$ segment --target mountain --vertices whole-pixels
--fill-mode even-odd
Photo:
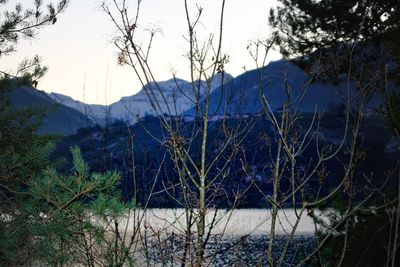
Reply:
[[[120,100],[108,106],[88,104],[72,99],[71,97],[56,93],[50,93],[49,96],[56,102],[74,109],[84,114],[98,124],[103,124],[107,116],[112,120],[121,120],[133,123],[136,121],[136,117],[142,117],[146,115],[157,115],[155,106],[159,105],[158,109],[167,114],[173,115],[178,115],[194,106],[195,93],[193,91],[191,83],[187,81],[177,78],[165,81],[157,82],[152,82],[144,86],[138,93],[131,96],[122,97]],[[211,91],[232,80],[233,78],[229,73],[219,73],[212,78],[210,87]],[[206,81],[196,81],[196,87],[200,82],[200,97],[202,97],[207,87]],[[148,94],[151,94],[151,102]]]
[[[85,115],[95,122],[101,124],[102,120],[107,116],[108,111],[108,107],[106,106],[95,104],[87,104],[80,101],[74,99],[68,96],[61,94],[52,92],[47,95],[51,98],[56,102],[65,106],[69,107],[78,111]]]
[[[325,111],[343,106],[348,93],[353,97],[358,97],[355,82],[348,83],[346,79],[336,84],[331,82],[316,81],[310,82],[312,77],[293,62],[286,60],[280,60],[269,63],[266,67],[246,72],[232,80],[226,85],[215,89],[211,95],[210,109],[210,113],[222,114],[223,112],[238,114],[254,114],[259,112],[263,109],[260,96],[260,88],[272,111],[278,111],[282,109],[289,96],[292,103],[290,109],[306,113],[314,112],[314,110]],[[369,108],[377,107],[384,97],[377,95],[371,102]],[[195,109],[191,108],[184,112],[188,115],[194,115]]]
[[[351,97],[351,105],[362,99],[357,88],[356,82],[345,79],[335,83],[322,80],[313,80],[311,84],[312,76],[297,65],[295,61],[279,60],[270,63],[262,68],[248,71],[235,78],[226,73],[215,75],[211,80],[210,113],[221,115],[226,112],[232,114],[257,114],[263,109],[260,96],[260,90],[267,101],[270,109],[275,112],[281,110],[284,104],[290,98],[291,104],[290,108],[305,113],[332,111],[336,111],[344,106],[348,95]],[[171,116],[183,114],[190,116],[195,115],[195,95],[190,82],[176,78],[165,81],[153,82],[146,85],[135,95],[124,97],[109,106],[89,105],[60,94],[53,93],[49,95],[57,102],[77,110],[85,114],[97,123],[102,124],[106,117],[112,120],[118,119],[132,123],[136,122],[136,117],[142,117],[146,115],[157,115],[156,109]],[[384,96],[376,93],[369,103],[368,109],[375,109],[382,103]],[[203,98],[207,85],[206,81],[195,81],[196,85],[199,85],[200,98]],[[151,94],[151,102],[148,94]]]
[[[152,82],[144,86],[137,94],[128,97],[124,97],[119,101],[110,106],[110,114],[112,118],[122,119],[123,120],[133,122],[135,121],[136,116],[142,117],[146,115],[157,115],[156,108],[164,113],[172,115],[178,115],[194,106],[195,93],[193,91],[191,82],[176,78],[156,83]],[[212,92],[217,88],[233,79],[233,77],[225,72],[223,75],[219,73],[212,78],[210,88]],[[207,87],[206,81],[196,81],[195,84],[200,83],[200,96],[202,98]],[[153,101],[148,98],[150,94]]]
[[[43,107],[49,110],[48,114],[44,119],[43,124],[39,129],[39,134],[52,133],[66,135],[75,134],[79,128],[93,125],[93,121],[80,112],[72,108],[57,103],[44,92],[31,87],[24,86],[26,87],[14,87],[8,94],[14,108],[21,108],[33,106],[39,107]]]

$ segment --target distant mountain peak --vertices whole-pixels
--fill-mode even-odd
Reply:
[[[151,82],[147,84],[137,93],[131,96],[122,97],[119,102],[113,103],[110,107],[110,113],[112,118],[122,119],[134,123],[137,116],[141,117],[147,114],[151,115],[155,115],[161,112],[173,115],[178,115],[195,105],[195,95],[200,91],[200,98],[202,98],[207,87],[206,81],[202,80],[198,80],[194,82],[195,89],[191,82],[185,80],[177,77],[175,77],[168,80],[156,82]],[[211,79],[211,92],[222,85],[232,80],[233,78],[229,73],[216,73]]]

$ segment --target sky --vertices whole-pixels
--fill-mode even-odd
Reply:
[[[117,49],[112,42],[116,32],[113,23],[100,7],[102,1],[96,0],[71,0],[70,4],[54,25],[42,28],[34,39],[21,40],[17,47],[17,52],[10,56],[2,58],[0,62],[0,70],[11,70],[16,68],[18,62],[29,56],[38,55],[42,58],[43,64],[49,67],[48,73],[39,81],[38,88],[47,92],[55,92],[70,96],[75,99],[91,104],[110,104],[118,101],[121,97],[133,95],[140,90],[141,86],[132,69],[127,66],[122,67],[117,64]],[[160,81],[172,78],[171,69],[179,78],[188,79],[188,62],[184,55],[188,50],[188,43],[184,37],[187,33],[187,27],[183,0],[142,0],[141,13],[138,23],[141,29],[156,27],[161,30],[155,37],[150,57],[150,64],[155,75],[156,80]],[[222,51],[229,55],[230,61],[225,67],[226,71],[234,76],[244,73],[244,65],[247,70],[255,68],[255,64],[246,48],[248,43],[258,38],[266,38],[270,31],[268,24],[269,9],[277,4],[275,0],[226,0]],[[188,0],[189,6],[193,17],[195,13],[196,4],[202,7],[203,11],[198,28],[200,39],[218,31],[221,6],[221,0]],[[27,7],[32,4],[33,0],[10,0],[10,4],[20,3]],[[281,57],[278,51],[271,51],[267,61],[276,60]],[[146,31],[142,30],[140,38],[147,39]],[[131,0],[133,12],[136,0]],[[51,0],[43,0],[44,5]]]

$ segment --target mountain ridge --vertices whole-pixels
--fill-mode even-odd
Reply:
[[[48,114],[44,118],[43,124],[41,126],[38,130],[38,134],[46,134],[50,133],[54,134],[67,135],[75,134],[79,128],[93,125],[93,121],[82,113],[72,108],[68,107],[56,102],[45,92],[32,87],[26,86],[19,87],[13,86],[7,94],[10,99],[13,108],[18,109],[30,107],[32,106],[42,108],[49,110]]]
[[[209,110],[210,114],[222,115],[227,114],[256,114],[262,111],[261,92],[268,105],[269,112],[279,112],[287,101],[291,102],[289,109],[305,113],[322,112],[331,111],[347,105],[347,95],[355,99],[360,98],[356,83],[343,80],[336,83],[325,81],[313,80],[313,75],[305,71],[295,62],[284,59],[272,61],[267,65],[258,69],[249,70],[234,78],[227,73],[214,75],[211,85],[210,105]],[[121,120],[131,123],[135,123],[137,118],[149,115],[155,116],[164,113],[170,116],[184,115],[189,116],[196,116],[195,99],[199,92],[200,103],[200,107],[204,107],[204,93],[208,82],[201,80],[195,82],[199,88],[197,93],[193,91],[191,83],[180,78],[174,78],[158,82],[151,82],[142,87],[140,91],[133,95],[123,97],[118,101],[108,106],[96,105],[89,105],[55,93],[51,94],[54,100],[82,112],[101,125],[103,121],[116,120]],[[375,94],[368,108],[375,109],[382,103],[384,95]]]
[[[103,124],[105,120],[109,119],[114,120],[123,120],[133,124],[136,120],[136,117],[142,117],[148,115],[156,115],[161,112],[173,115],[177,115],[192,107],[194,103],[192,99],[194,95],[191,82],[178,78],[172,78],[168,80],[157,82],[151,82],[147,84],[138,92],[130,96],[124,96],[118,101],[113,103],[108,106],[104,105],[99,105],[87,104],[64,95],[57,93],[50,93],[48,94],[54,101],[80,111],[99,124]],[[231,75],[227,73],[222,74],[218,73],[213,77],[210,87],[211,91],[223,84],[233,79]],[[200,80],[201,91],[204,91],[207,86],[206,81]],[[157,104],[149,99],[148,93],[152,93],[152,100],[156,100]],[[199,81],[195,81],[197,84]]]

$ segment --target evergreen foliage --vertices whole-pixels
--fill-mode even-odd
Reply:
[[[9,97],[10,88],[21,86],[36,86],[37,80],[45,74],[47,68],[41,66],[39,57],[34,55],[33,59],[24,59],[14,73],[0,71],[0,266],[62,266],[66,265],[105,266],[114,266],[133,265],[133,260],[128,249],[120,236],[120,229],[116,226],[135,205],[134,201],[128,203],[121,201],[121,195],[117,188],[120,177],[116,172],[108,172],[104,174],[91,173],[78,148],[72,148],[73,167],[70,175],[61,175],[55,169],[57,161],[50,159],[56,137],[49,135],[38,135],[38,129],[48,111],[44,108],[32,107],[15,109],[11,104]],[[57,17],[65,8],[70,0],[61,0],[56,3],[50,2],[44,9],[42,0],[33,0],[33,8],[25,8],[20,4],[16,4],[13,10],[3,11],[0,17],[0,58],[16,51],[16,45],[21,38],[33,38],[39,28],[56,23]],[[4,7],[8,0],[0,0],[0,7]]]
[[[46,110],[32,107],[16,110],[11,105],[8,94],[11,87],[37,84],[37,79],[44,75],[48,68],[40,66],[40,59],[37,55],[31,59],[26,59],[21,62],[14,74],[0,70],[0,191],[0,212],[13,213],[15,208],[24,200],[19,196],[26,194],[27,181],[50,165],[49,155],[52,150],[52,145],[50,141],[54,140],[54,136],[38,136],[37,131],[46,114]],[[11,54],[16,51],[16,45],[21,38],[33,38],[39,28],[56,22],[56,18],[67,6],[69,0],[60,0],[55,6],[54,1],[49,3],[43,12],[43,0],[34,0],[32,8],[25,8],[20,4],[15,4],[14,9],[4,10],[0,16],[0,58]],[[4,8],[9,0],[0,0],[0,7]]]
[[[19,3],[15,4],[13,9],[4,10],[0,15],[0,58],[16,52],[16,45],[20,39],[27,39],[35,37],[39,29],[47,25],[51,25],[56,23],[58,15],[65,10],[65,9],[70,0],[59,0],[58,2],[52,1],[44,7],[42,0],[32,0],[33,7],[28,8],[24,7]],[[31,58],[24,59],[17,68],[14,73],[0,70],[0,78],[2,79],[11,77],[22,79],[30,85],[36,86],[38,82],[37,80],[43,76],[47,71],[47,67],[41,65],[41,61],[40,57],[36,55]],[[4,8],[5,5],[8,4],[9,0],[0,0],[0,8]]]
[[[25,194],[26,182],[39,173],[45,168],[50,165],[49,155],[53,149],[51,142],[55,140],[55,136],[46,135],[38,136],[37,131],[46,113],[43,109],[31,107],[17,110],[12,107],[7,95],[9,83],[16,82],[3,79],[0,83],[0,180],[0,185],[2,194],[0,195],[1,211],[4,212],[11,210],[20,205],[19,201],[25,201],[20,196]]]
[[[32,181],[29,185],[31,198],[24,209],[31,219],[30,228],[40,242],[37,242],[38,258],[52,267],[64,263],[82,264],[86,266],[91,266],[97,261],[109,263],[113,261],[111,253],[114,252],[107,241],[117,237],[108,232],[106,219],[121,217],[126,211],[134,205],[120,201],[120,195],[116,187],[120,178],[116,172],[108,172],[104,174],[90,173],[88,166],[84,161],[79,149],[75,147],[71,150],[73,157],[73,168],[70,175],[62,175],[53,170],[49,169]]]
[[[8,55],[16,50],[15,44],[22,38],[31,38],[35,36],[39,28],[47,25],[56,23],[57,17],[65,8],[70,0],[61,0],[55,4],[51,2],[43,9],[43,0],[33,0],[33,8],[24,8],[20,3],[16,4],[12,10],[7,10],[3,12],[1,21],[0,22],[0,35],[2,39],[0,46],[0,56]],[[0,6],[3,6],[9,2],[8,0],[0,0]]]
[[[113,229],[111,226],[123,219],[127,212],[135,207],[135,202],[127,203],[121,200],[121,195],[117,188],[120,177],[116,172],[108,172],[104,174],[90,173],[88,166],[84,161],[77,147],[70,149],[73,156],[73,167],[69,175],[63,175],[50,168],[26,181],[26,188],[24,200],[15,212],[2,217],[0,231],[0,266],[10,265],[14,266],[26,264],[40,264],[48,266],[61,266],[65,264],[81,264],[85,266],[92,266],[101,263],[107,266],[121,266],[125,263],[133,262],[128,250],[119,237],[118,229]]]
[[[24,81],[3,79],[1,83],[0,100],[0,260],[0,266],[15,266],[38,263],[50,266],[56,266],[64,264],[81,264],[92,267],[95,261],[114,266],[124,263],[133,261],[124,244],[118,238],[118,234],[110,226],[110,222],[115,223],[124,218],[126,212],[135,207],[135,201],[128,203],[123,201],[118,188],[120,176],[114,172],[108,172],[104,174],[90,173],[88,165],[84,162],[79,149],[72,148],[73,167],[70,175],[62,175],[55,172],[56,161],[50,159],[56,137],[48,135],[38,135],[37,131],[47,111],[36,107],[32,107],[21,109],[14,109],[11,105],[7,93],[11,83],[24,83]]]
[[[0,80],[0,194],[0,265],[5,266],[5,265],[16,266],[27,262],[37,252],[32,249],[34,245],[34,235],[26,225],[29,220],[29,216],[23,211],[30,197],[29,192],[29,183],[36,176],[40,174],[43,170],[52,165],[49,157],[54,146],[51,141],[55,140],[54,136],[45,135],[41,136],[37,136],[37,131],[45,114],[45,110],[31,107],[17,110],[13,108],[8,98],[8,92],[11,84],[25,84],[25,80],[12,80],[5,78]]]
[[[397,38],[400,28],[398,22],[400,10],[400,3],[396,0],[372,0],[368,1],[354,0],[341,1],[331,0],[279,0],[280,4],[279,6],[270,10],[269,24],[275,29],[273,36],[279,47],[281,52],[284,56],[307,55],[315,51],[335,47],[341,44],[346,44],[360,41],[364,42],[368,40],[377,39],[393,41]]]

